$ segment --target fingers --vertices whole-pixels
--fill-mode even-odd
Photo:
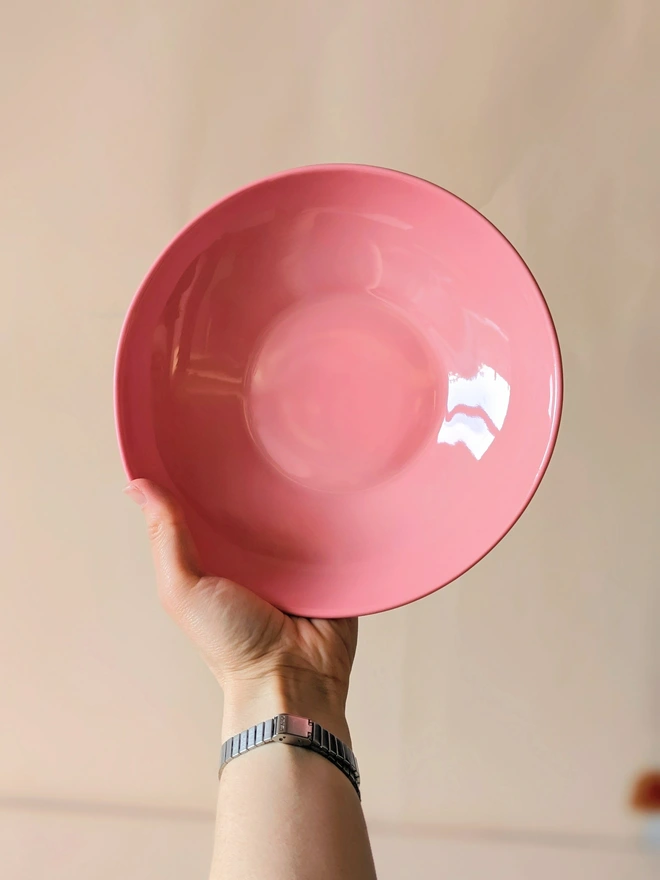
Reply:
[[[188,592],[199,580],[201,575],[193,542],[187,527],[180,506],[169,493],[147,480],[139,479],[131,482],[125,489],[126,494],[141,507],[146,520],[154,561],[160,596],[166,607],[179,606],[185,599]]]

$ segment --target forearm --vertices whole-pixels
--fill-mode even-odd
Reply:
[[[211,880],[244,880],[266,876],[271,880],[334,880],[373,880],[375,874],[366,827],[359,800],[348,778],[325,758],[306,749],[274,743],[260,747],[233,760],[225,769],[220,783],[214,857]],[[342,697],[332,698],[303,683],[279,682],[231,690],[226,695],[223,722],[223,740],[258,722],[282,712],[310,717],[350,745]]]

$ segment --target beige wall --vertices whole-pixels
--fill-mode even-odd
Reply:
[[[193,214],[231,188],[280,168],[313,162],[353,161],[395,166],[437,181],[472,202],[514,240],[536,274],[556,318],[567,369],[565,418],[556,458],[531,509],[499,549],[460,582],[411,607],[365,620],[351,703],[351,720],[364,778],[365,804],[385,880],[415,863],[417,877],[555,877],[619,880],[651,877],[653,855],[643,854],[644,823],[626,805],[637,771],[660,763],[660,660],[657,528],[660,473],[657,463],[660,300],[658,284],[660,225],[658,7],[652,0],[413,0],[283,0],[250,4],[204,0],[61,0],[4,9],[0,40],[0,264],[2,275],[0,338],[0,547],[5,566],[0,602],[0,779],[2,851],[8,854],[8,878],[204,877],[207,862],[222,703],[210,676],[157,606],[140,518],[124,499],[111,408],[112,364],[117,335],[131,295],[158,250]]]

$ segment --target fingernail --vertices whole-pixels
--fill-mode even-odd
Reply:
[[[138,506],[143,507],[147,502],[147,498],[145,494],[133,484],[129,484],[124,490],[124,493],[134,501]]]

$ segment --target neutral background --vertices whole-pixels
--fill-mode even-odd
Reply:
[[[157,604],[140,514],[122,496],[123,478],[114,436],[111,394],[114,349],[124,312],[150,261],[186,221],[228,190],[285,167],[328,161],[364,162],[400,168],[443,184],[483,211],[522,250],[547,297],[561,338],[567,376],[564,421],[555,458],[534,503],[509,537],[476,569],[439,593],[413,606],[364,620],[349,713],[364,780],[364,800],[382,880],[437,878],[647,880],[660,869],[651,825],[627,806],[637,773],[660,763],[660,592],[658,588],[658,437],[660,174],[660,10],[653,0],[262,0],[63,0],[22,4],[9,0],[0,31],[0,400],[0,537],[3,566],[0,618],[0,850],[5,880],[204,879],[208,868],[222,704],[212,677]]]

